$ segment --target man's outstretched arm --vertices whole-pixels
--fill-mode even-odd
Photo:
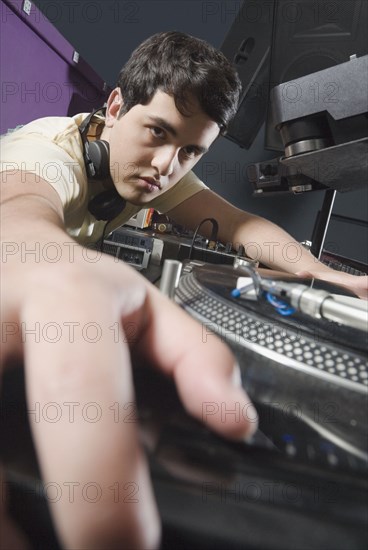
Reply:
[[[57,195],[45,181],[36,181],[33,174],[10,174],[2,191],[2,263],[1,304],[2,326],[1,365],[4,369],[12,357],[24,358],[28,409],[34,411],[54,403],[54,411],[63,412],[55,423],[42,416],[30,415],[32,430],[44,482],[60,488],[62,497],[49,505],[63,546],[76,548],[119,547],[156,547],[159,537],[159,523],[146,463],[138,442],[137,423],[124,422],[124,415],[113,415],[114,406],[134,403],[131,369],[131,347],[139,348],[145,360],[174,379],[185,408],[198,419],[203,419],[203,403],[222,402],[231,410],[236,403],[249,412],[236,420],[229,414],[225,423],[219,414],[206,417],[210,427],[222,435],[237,439],[250,435],[256,429],[256,415],[240,385],[239,373],[232,353],[217,338],[203,339],[203,327],[163,296],[133,269],[105,255],[97,256],[71,241],[64,229],[62,209]],[[91,494],[86,499],[83,490],[91,487]]]
[[[344,285],[362,298],[368,298],[368,277],[359,277],[344,273],[339,273],[324,265],[283,229],[266,219],[240,210],[215,193],[209,190],[203,190],[183,202],[168,213],[170,217],[179,223],[193,229],[204,219],[210,217],[216,219],[219,225],[219,240],[224,243],[231,242],[236,247],[242,244],[248,256],[273,269],[290,273],[301,273]],[[211,227],[208,222],[201,229],[201,233],[209,237],[211,232]]]

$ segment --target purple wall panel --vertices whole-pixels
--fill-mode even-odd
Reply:
[[[90,111],[94,108],[102,105],[106,97],[105,86],[101,78],[80,58],[77,64],[73,60],[74,49],[32,4],[32,12],[28,17],[22,10],[23,1],[10,2],[1,0],[1,50],[0,54],[1,80],[1,134],[20,124],[24,124],[36,118],[46,116],[71,115],[83,111]]]

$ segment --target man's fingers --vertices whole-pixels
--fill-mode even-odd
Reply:
[[[200,325],[130,269],[107,260],[95,265],[94,277],[86,277],[86,271],[76,266],[53,270],[53,274],[36,271],[27,278],[33,291],[23,303],[20,313],[22,328],[21,340],[14,338],[24,351],[29,415],[51,511],[64,545],[71,547],[118,546],[124,545],[150,547],[158,545],[159,525],[147,468],[138,443],[130,363],[130,349],[138,350],[165,373],[173,377],[184,405],[190,413],[219,433],[234,438],[241,438],[251,434],[256,428],[256,415],[248,397],[239,385],[239,372],[232,352],[214,335],[215,327]]]
[[[28,410],[50,508],[64,545],[71,548],[132,547],[155,547],[158,543],[159,523],[146,464],[138,443],[136,414],[130,367],[129,349],[120,334],[114,341],[114,333],[103,333],[110,326],[120,323],[120,316],[112,314],[111,300],[106,300],[106,292],[97,285],[91,285],[87,292],[71,291],[59,284],[59,295],[55,296],[45,290],[28,303],[23,312],[24,325],[31,327],[38,322],[41,331],[36,339],[30,333],[25,345],[26,379]],[[68,294],[69,300],[61,300],[63,291]],[[86,299],[93,290],[93,300]]]
[[[134,284],[140,280],[140,287],[145,289],[145,300],[141,294],[141,301],[134,300],[134,294],[121,287],[122,278],[120,265],[113,265],[111,258],[107,258],[112,266],[108,276],[114,281],[116,291],[122,298],[115,301],[121,304],[121,317],[125,332],[126,341],[132,349],[144,355],[146,359],[157,366],[162,371],[175,379],[179,394],[188,412],[206,423],[220,434],[235,438],[242,438],[250,435],[257,429],[257,416],[249,398],[239,384],[240,376],[234,357],[227,346],[221,342],[215,334],[215,327],[211,324],[200,324],[165,297],[154,287],[136,275]],[[133,273],[125,268],[126,274]]]
[[[140,348],[146,351],[149,358],[165,372],[174,377],[179,394],[188,412],[206,423],[220,434],[235,438],[249,437],[257,428],[257,416],[248,396],[241,387],[239,370],[234,357],[227,346],[215,335],[215,327],[210,324],[205,325],[193,320],[177,306],[159,294],[153,287],[148,292],[145,315],[147,320],[145,331],[140,340]]]
[[[353,292],[360,298],[366,300],[368,299],[368,276],[358,276],[343,272],[330,270],[331,271],[320,271],[316,272],[302,271],[296,273],[297,276],[301,278],[314,278],[326,281],[333,284],[341,285],[351,292]]]

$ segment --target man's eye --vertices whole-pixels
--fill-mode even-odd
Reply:
[[[197,148],[188,146],[189,147],[184,147],[182,150],[183,154],[187,159],[191,159],[195,158],[198,154]]]
[[[151,127],[150,130],[153,136],[157,138],[163,138],[165,137],[165,133],[163,129],[159,127]]]

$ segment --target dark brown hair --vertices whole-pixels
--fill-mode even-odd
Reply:
[[[181,32],[172,31],[153,35],[135,49],[127,63],[120,72],[117,84],[120,88],[124,102],[120,115],[124,114],[137,104],[148,104],[158,89],[173,96],[177,109],[184,115],[189,115],[188,106],[193,95],[197,100],[202,110],[214,121],[218,124],[221,133],[225,133],[227,125],[236,112],[241,89],[240,81],[235,70],[227,59],[222,53],[206,42]]]

